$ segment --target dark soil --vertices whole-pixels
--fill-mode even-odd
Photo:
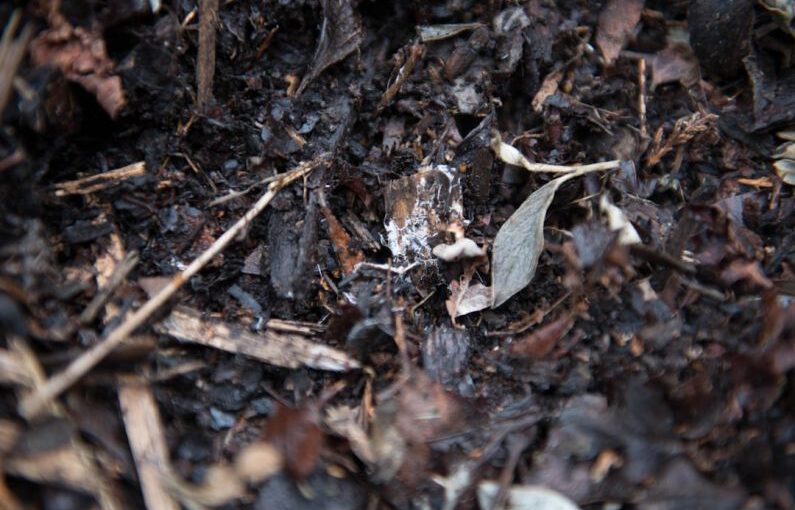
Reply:
[[[121,508],[146,508],[117,392],[124,377],[136,376],[154,390],[171,467],[173,495],[183,506],[268,509],[477,508],[480,482],[548,487],[584,508],[697,509],[795,509],[795,196],[771,166],[780,132],[792,123],[795,75],[784,49],[793,41],[771,12],[747,1],[748,28],[703,26],[691,13],[690,30],[700,29],[696,54],[685,44],[667,53],[666,34],[688,28],[688,2],[646,2],[639,22],[629,27],[622,53],[608,66],[596,41],[605,2],[304,0],[222,1],[219,7],[213,97],[204,112],[196,108],[197,4],[187,0],[168,1],[153,15],[146,1],[61,1],[60,11],[72,27],[85,27],[102,40],[124,91],[125,104],[112,119],[99,96],[57,68],[24,60],[0,129],[0,161],[21,150],[23,159],[0,172],[0,346],[9,364],[0,402],[0,457],[0,508],[113,508],[98,490],[46,469],[46,454],[78,440]],[[445,164],[457,172],[463,192],[465,236],[488,249],[500,228],[531,193],[553,177],[502,163],[490,149],[493,129],[534,162],[571,165],[621,159],[620,168],[573,179],[560,188],[546,216],[544,249],[532,283],[502,305],[451,319],[446,302],[463,278],[490,285],[489,263],[425,259],[409,270],[413,256],[392,256],[385,226],[401,204],[384,198],[422,166]],[[29,381],[31,362],[52,377],[102,339],[145,301],[151,278],[176,274],[221,236],[267,189],[266,179],[326,153],[330,155],[308,176],[281,190],[268,208],[121,347],[58,398],[64,409],[26,420],[18,413],[19,400],[38,386]],[[309,340],[350,354],[364,368],[341,372],[282,367],[176,338],[155,327],[179,304],[199,311],[204,319],[265,335],[278,319],[301,325]],[[225,499],[207,477],[213,466],[233,464],[246,445],[259,441],[272,445],[284,459],[275,475],[246,484],[244,493]],[[143,161],[146,173],[88,194],[57,194],[55,185]],[[140,261],[94,317],[80,318],[104,284],[109,262],[135,250]],[[640,235],[641,245],[622,245],[599,211],[603,194],[625,214]],[[439,40],[421,42],[417,26],[481,23]],[[728,32],[748,43],[729,47],[741,64],[731,70],[711,44]],[[45,0],[19,7],[38,35],[49,27]],[[330,415],[347,410],[364,439],[332,425]],[[557,83],[536,109],[533,101],[557,71]],[[440,229],[429,241],[429,248],[451,236]],[[649,69],[644,85],[639,83],[639,57]],[[13,5],[2,5],[0,21],[9,19]],[[704,2],[717,12],[733,2]],[[646,120],[638,110],[641,91],[645,96]],[[200,499],[201,487],[220,500]]]

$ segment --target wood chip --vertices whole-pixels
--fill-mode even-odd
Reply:
[[[268,331],[262,334],[254,334],[237,325],[208,321],[201,318],[201,312],[184,306],[179,306],[163,321],[154,328],[159,332],[171,336],[183,341],[194,343],[234,353],[241,353],[272,365],[289,368],[307,367],[322,370],[341,372],[360,368],[360,364],[345,353],[336,349],[309,341],[302,337],[294,334],[287,334]]]
[[[118,395],[127,435],[135,462],[145,503],[148,510],[178,510],[179,506],[164,486],[162,474],[169,470],[168,453],[165,437],[157,405],[151,388],[141,380],[127,379],[122,382]]]

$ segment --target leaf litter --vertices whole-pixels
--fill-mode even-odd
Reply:
[[[0,133],[0,232],[0,360],[4,395],[0,425],[0,507],[192,508],[223,507],[266,509],[551,507],[792,508],[791,457],[794,281],[791,167],[791,22],[787,2],[524,2],[519,4],[382,2],[243,0],[172,5],[168,10],[125,2],[93,3],[82,10],[58,1],[0,6],[3,118]],[[20,59],[54,31],[53,13],[73,27],[42,61]],[[106,79],[121,85],[123,104],[97,93]]]

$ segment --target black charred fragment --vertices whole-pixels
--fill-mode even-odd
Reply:
[[[473,32],[465,43],[456,47],[445,64],[444,73],[446,79],[452,80],[467,70],[474,61],[480,51],[488,44],[490,37],[489,30],[484,27],[481,27]]]
[[[269,228],[270,276],[273,287],[279,297],[289,299],[300,300],[305,297],[314,278],[312,273],[317,257],[318,225],[319,210],[316,203],[315,195],[313,194],[306,211],[291,210],[286,212],[273,214],[270,219]]]
[[[428,375],[433,379],[448,387],[453,386],[459,381],[469,359],[471,338],[468,331],[457,329],[447,326],[442,326],[434,329],[422,344],[422,354],[423,364]]]

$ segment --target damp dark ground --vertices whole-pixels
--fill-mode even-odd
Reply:
[[[0,130],[0,322],[3,371],[0,411],[0,507],[12,509],[157,508],[146,487],[160,487],[163,499],[187,508],[320,509],[492,508],[496,498],[515,508],[661,509],[785,509],[795,505],[795,205],[786,154],[795,107],[791,2],[692,2],[616,1],[542,1],[221,0],[218,10],[212,95],[198,108],[199,6],[188,0],[167,0],[155,15],[146,1],[43,1],[18,6],[34,40],[17,71]],[[543,250],[532,282],[500,306],[457,316],[464,286],[491,286],[491,252],[498,230],[530,194],[555,176],[504,164],[492,149],[495,131],[533,162],[569,165],[621,160],[617,168],[572,179],[558,190],[545,218]],[[227,230],[267,189],[267,178],[313,161],[313,171],[280,191],[267,209],[129,339],[37,416],[22,418],[19,402],[109,334],[168,276],[179,272]],[[445,199],[431,205],[441,224],[456,223],[489,256],[447,262],[421,251],[393,254],[386,226],[416,199],[404,184],[421,168],[445,164],[462,190],[463,216],[455,219]],[[312,361],[280,364],[234,351],[240,331],[264,338],[292,327],[302,339],[350,357],[359,368],[322,370]],[[154,479],[144,477],[120,393],[132,378],[154,394],[166,454]],[[58,59],[65,48],[42,39],[59,22],[104,47],[83,68],[66,70]],[[177,335],[166,326],[178,306],[209,323],[230,326],[227,349]],[[87,193],[59,192],[65,183],[143,161],[145,172]],[[136,253],[138,262],[99,308],[86,313],[121,258]],[[641,243],[626,246],[604,216],[606,199],[632,223]],[[249,446],[266,444],[269,455],[248,478],[238,467]],[[428,249],[454,236],[440,227],[422,241]],[[547,487],[570,502],[539,496],[520,488]],[[0,21],[8,20],[14,5],[2,5]],[[119,76],[123,100],[109,90]],[[527,506],[534,496],[548,506]]]

